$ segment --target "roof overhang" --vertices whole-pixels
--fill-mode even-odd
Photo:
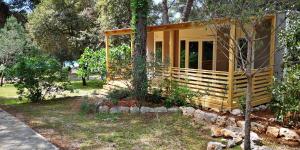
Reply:
[[[147,32],[152,32],[165,31],[176,30],[187,29],[203,27],[203,26],[211,24],[227,24],[231,22],[233,22],[233,20],[226,18],[221,18],[219,19],[215,19],[207,21],[200,21],[188,22],[172,24],[163,25],[147,26]],[[117,35],[127,35],[132,33],[132,29],[130,28],[125,28],[123,29],[107,30],[104,32],[106,36]],[[274,15],[269,15],[265,17],[266,19],[274,17]]]

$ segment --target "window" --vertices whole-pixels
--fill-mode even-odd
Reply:
[[[161,63],[162,61],[162,41],[158,41],[156,42],[155,43],[155,57],[156,61]]]
[[[241,68],[242,64],[242,60],[243,61],[247,59],[247,55],[248,43],[246,39],[244,38],[240,38],[238,41],[239,49],[236,51],[238,52],[237,57],[238,55],[237,64],[237,68]]]
[[[212,70],[213,66],[213,41],[203,41],[202,46],[202,69],[207,70]]]
[[[186,45],[184,44],[186,44],[185,40],[181,40],[183,41],[180,41],[180,68],[185,68],[185,53]]]
[[[198,69],[198,57],[199,49],[198,51],[199,47],[198,48],[199,43],[197,42],[189,42],[189,68],[196,69]]]

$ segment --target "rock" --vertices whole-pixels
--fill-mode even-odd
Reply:
[[[226,121],[226,126],[238,127],[237,126],[235,118],[231,117],[229,117]]]
[[[121,113],[120,109],[118,108],[120,107],[113,107],[111,108],[110,109],[110,113]]]
[[[267,108],[267,106],[265,105],[261,105],[259,106],[258,106],[260,110],[266,110]]]
[[[139,113],[140,111],[139,107],[130,107],[130,113]]]
[[[216,122],[218,115],[213,113],[205,112],[199,109],[197,109],[194,114],[194,120],[197,122],[208,121],[206,122],[214,123]]]
[[[253,122],[251,122],[251,130],[255,132],[262,133],[264,133],[266,130],[266,126],[259,123]]]
[[[236,127],[228,127],[223,129],[222,130],[223,136],[229,138],[239,137],[243,137],[243,132],[242,128]]]
[[[242,143],[243,142],[243,138],[241,137],[234,137],[233,139],[229,139],[227,142],[227,148],[231,148]]]
[[[120,106],[122,107],[119,107],[120,112],[125,113],[129,113],[130,108],[128,107]]]
[[[207,150],[224,150],[222,149],[226,147],[227,146],[223,144],[218,142],[209,142],[207,146]]]
[[[260,108],[258,107],[254,107],[253,109],[252,107],[252,112],[255,112],[260,110]]]
[[[211,129],[211,136],[214,137],[222,137],[223,135],[222,129],[218,127],[214,126],[212,126]]]
[[[231,140],[231,139],[227,141],[227,148],[232,148],[237,145],[234,141],[235,140]]]
[[[237,126],[243,128],[244,130],[245,126],[245,121],[237,121]]]
[[[233,138],[234,142],[238,145],[242,143],[243,142],[243,138],[239,136],[240,137],[235,137]]]
[[[267,127],[266,135],[276,138],[279,136],[279,128],[270,126]]]
[[[242,111],[239,109],[233,109],[231,112],[231,114],[235,115],[239,115],[237,116],[242,115]]]
[[[155,110],[153,111],[158,112],[167,112],[167,108],[165,107],[157,107],[153,109]]]
[[[140,109],[141,114],[142,113],[145,113],[154,112],[154,109],[149,107],[145,107],[143,105]]]
[[[227,117],[225,116],[218,116],[216,120],[216,125],[219,126],[224,127],[226,125]]]
[[[109,107],[105,105],[103,106],[99,106],[98,108],[98,112],[101,113],[105,113],[109,112]]]
[[[180,107],[179,109],[181,110],[184,116],[193,116],[195,111],[196,110],[192,107]]]
[[[282,139],[289,141],[296,141],[300,142],[300,136],[293,130],[286,128],[280,128],[279,131],[279,136],[283,138]]]
[[[262,145],[262,139],[254,132],[250,131],[250,141],[256,144],[257,145]]]
[[[251,150],[272,150],[272,149],[266,146],[263,146],[255,145],[255,143],[251,142]],[[240,146],[242,150],[244,150],[244,141]]]
[[[205,113],[204,117],[206,118],[203,118],[207,121],[210,121],[212,123],[216,122],[218,115],[214,113]]]
[[[181,110],[177,107],[170,107],[172,108],[168,108],[167,111],[170,112],[179,112]]]

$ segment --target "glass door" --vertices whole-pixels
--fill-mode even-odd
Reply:
[[[202,69],[207,70],[212,70],[213,68],[213,59],[214,53],[213,55],[214,50],[214,46],[213,41],[202,41]]]

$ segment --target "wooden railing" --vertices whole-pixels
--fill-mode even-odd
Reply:
[[[184,85],[188,87],[192,90],[201,94],[201,96],[196,99],[195,98],[195,103],[206,107],[216,107],[221,109],[225,107],[229,107],[228,98],[228,72],[217,71],[205,70],[182,68],[173,67],[172,69],[171,67],[171,76],[173,81],[177,81],[180,85]]]
[[[201,94],[201,96],[196,98],[194,102],[195,104],[211,108],[215,108],[219,110],[228,109],[238,108],[238,100],[243,96],[245,96],[247,85],[247,79],[243,72],[239,71],[234,72],[233,82],[229,83],[229,72],[218,71],[206,70],[172,67],[172,68],[165,67],[156,70],[160,77],[168,78],[176,82],[180,85],[187,86],[193,91],[197,92]],[[263,70],[256,73],[253,79],[253,97],[252,106],[257,105],[265,103],[271,101],[271,93],[268,91],[272,81],[270,69],[268,68]],[[230,83],[233,87],[232,99],[229,99],[229,94],[228,86]]]
[[[271,99],[271,93],[269,90],[269,88],[271,84],[272,79],[271,76],[270,68],[266,68],[266,69],[260,71],[254,75],[253,80],[253,86],[252,84],[253,90],[253,96],[252,105],[257,105],[265,103],[270,101]],[[234,84],[233,101],[233,107],[237,107],[237,101],[243,96],[245,96],[245,94],[247,86],[247,79],[244,73],[242,72],[235,72],[234,77],[233,86]],[[252,71],[256,71],[258,70],[254,70]]]

